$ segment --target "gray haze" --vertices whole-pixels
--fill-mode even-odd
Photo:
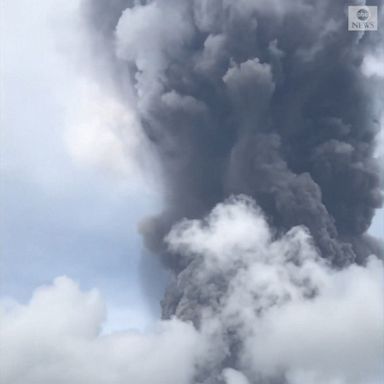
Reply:
[[[96,68],[101,78],[107,74],[115,81],[127,103],[133,104],[147,137],[161,164],[166,191],[164,212],[143,224],[142,229],[149,250],[160,255],[175,277],[162,303],[164,319],[174,315],[199,325],[204,308],[213,307],[208,286],[214,286],[215,302],[226,295],[231,277],[218,274],[204,287],[192,284],[200,270],[181,252],[169,252],[164,238],[174,224],[183,218],[198,219],[205,217],[217,204],[233,195],[243,194],[253,198],[263,211],[277,236],[300,224],[308,228],[319,254],[337,268],[345,267],[353,263],[364,264],[368,256],[379,248],[375,240],[365,236],[375,211],[382,203],[378,166],[373,157],[376,136],[379,130],[382,105],[375,97],[382,84],[376,77],[365,77],[361,70],[364,57],[379,48],[383,38],[380,33],[347,32],[346,1],[336,0],[247,1],[209,0],[107,1],[93,0],[84,2],[84,11],[91,31],[90,38]],[[228,330],[229,355],[218,364],[237,368],[238,339]],[[200,382],[209,383],[220,382],[212,370],[201,373]],[[381,5],[377,0],[368,5]]]

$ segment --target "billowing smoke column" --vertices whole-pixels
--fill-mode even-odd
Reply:
[[[112,69],[116,81],[134,104],[144,131],[160,159],[166,192],[164,213],[148,222],[143,231],[148,247],[162,258],[175,277],[162,303],[164,319],[174,314],[201,327],[206,311],[214,311],[233,284],[233,269],[221,269],[199,285],[199,262],[176,246],[170,248],[164,240],[174,224],[183,218],[202,219],[219,203],[234,195],[246,195],[239,202],[253,208],[252,198],[263,212],[276,238],[299,225],[308,229],[318,254],[335,268],[345,267],[353,263],[364,264],[375,248],[374,241],[365,235],[375,210],[381,203],[379,172],[373,158],[375,136],[379,130],[380,104],[375,98],[378,79],[364,77],[361,68],[365,56],[377,48],[382,40],[380,32],[360,33],[347,31],[347,2],[342,0],[214,0],[100,1],[92,0],[85,8],[93,27],[94,47],[100,52],[99,67]],[[219,383],[217,365],[235,367],[239,365],[238,352],[243,343],[235,328],[226,329],[228,354],[201,373],[201,383]],[[248,237],[256,236],[251,225]],[[378,0],[369,5],[380,5]]]

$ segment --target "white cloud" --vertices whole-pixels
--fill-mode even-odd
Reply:
[[[65,134],[65,140],[69,153],[78,165],[88,167],[94,167],[123,176],[139,177],[140,161],[144,161],[143,153],[147,146],[139,124],[133,111],[129,109],[129,105],[123,105],[121,100],[116,96],[101,91],[97,85],[89,80],[78,81],[76,104],[68,111],[69,117],[68,129]]]
[[[379,52],[375,54],[369,54],[365,56],[362,65],[362,71],[364,75],[368,77],[375,76],[382,78],[384,77],[384,50],[383,52]]]
[[[87,383],[102,384],[119,383],[151,384],[155,382],[161,384],[189,384],[194,369],[193,365],[199,350],[199,336],[191,325],[177,320],[159,322],[152,331],[141,333],[134,331],[121,332],[102,336],[100,330],[105,314],[104,304],[97,291],[82,292],[73,281],[65,277],[56,278],[53,285],[38,288],[28,305],[15,305],[1,310],[1,347],[0,372],[1,382],[5,384],[42,384],[61,383],[82,384]]]
[[[289,377],[312,376],[311,380],[302,381],[292,378],[292,384],[301,383],[365,383],[383,374],[381,363],[383,355],[383,285],[383,265],[376,259],[372,259],[366,268],[352,266],[343,271],[333,273],[329,272],[322,276],[322,286],[317,297],[312,300],[294,300],[269,311],[260,321],[252,336],[247,341],[246,354],[253,367],[260,367],[266,373],[272,373],[282,367],[287,368]],[[318,269],[317,273],[325,273],[319,267],[313,266]]]
[[[40,183],[51,183],[56,178],[62,181],[64,172],[75,164],[82,171],[101,171],[105,176],[113,175],[118,179],[129,180],[130,185],[141,188],[152,188],[157,168],[152,160],[148,145],[131,105],[132,97],[122,84],[114,84],[109,73],[102,78],[95,75],[90,62],[96,60],[87,45],[84,22],[81,18],[81,0],[58,0],[54,3],[46,0],[33,4],[25,0],[15,0],[2,4],[4,19],[0,33],[4,59],[0,63],[3,97],[2,102],[6,108],[1,120],[5,128],[1,136],[6,145],[1,167],[10,173],[23,172],[23,178],[32,178]]]
[[[383,311],[384,293],[384,273],[383,262],[372,256],[366,266],[352,265],[342,270],[334,270],[319,256],[311,243],[311,238],[304,228],[294,228],[282,237],[276,238],[270,231],[259,209],[248,198],[237,198],[217,206],[205,221],[185,221],[177,225],[167,238],[172,250],[183,253],[191,258],[194,270],[186,271],[188,278],[184,306],[194,305],[194,298],[202,297],[218,276],[222,279],[219,290],[220,305],[216,305],[217,300],[210,304],[194,309],[203,313],[202,328],[206,338],[213,338],[217,350],[220,343],[226,344],[228,330],[234,333],[234,340],[241,345],[238,364],[244,374],[249,378],[284,375],[290,384],[363,384],[378,381],[384,377],[382,361],[384,354],[384,315]]]
[[[249,384],[249,382],[247,379],[241,372],[228,368],[223,371],[223,375],[225,380],[226,380],[226,384]]]

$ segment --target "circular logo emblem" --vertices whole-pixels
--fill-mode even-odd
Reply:
[[[356,15],[359,20],[361,21],[365,21],[369,19],[370,15],[368,10],[364,8],[362,8],[358,10]]]

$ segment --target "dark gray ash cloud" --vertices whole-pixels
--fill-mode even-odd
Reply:
[[[92,0],[84,3],[84,10],[90,27],[94,54],[101,74],[106,71],[111,74],[124,93],[128,88],[145,133],[161,163],[166,191],[166,204],[162,214],[147,221],[143,228],[144,238],[149,248],[161,258],[176,277],[163,302],[163,314],[165,318],[179,313],[181,303],[188,308],[179,317],[199,323],[202,307],[212,307],[211,301],[197,303],[205,287],[189,285],[196,275],[195,264],[178,252],[169,252],[164,238],[175,223],[184,218],[199,219],[205,216],[220,202],[233,195],[244,194],[253,198],[262,209],[277,235],[299,225],[307,227],[322,258],[339,268],[355,263],[364,264],[367,258],[377,247],[375,240],[365,236],[376,208],[381,206],[382,198],[378,166],[373,156],[376,136],[379,130],[382,105],[375,100],[376,89],[382,86],[378,78],[364,76],[361,67],[365,56],[383,43],[381,33],[353,33],[347,31],[347,1],[281,0],[270,1],[248,0],[204,0],[110,1]],[[212,293],[217,301],[226,291],[229,277],[217,275],[213,285],[217,291]],[[227,363],[236,366],[236,346]],[[203,383],[217,383],[212,376]],[[369,5],[382,5],[378,0]]]

